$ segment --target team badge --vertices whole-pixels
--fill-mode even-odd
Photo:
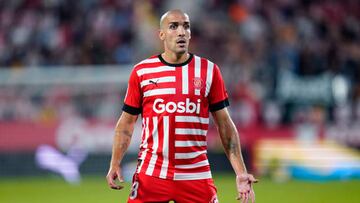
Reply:
[[[195,77],[194,79],[193,77],[193,82],[195,89],[201,89],[203,86],[203,82],[201,78],[199,77]]]

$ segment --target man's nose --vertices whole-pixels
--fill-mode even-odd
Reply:
[[[185,30],[183,26],[179,26],[178,29],[178,35],[181,36],[185,36]]]

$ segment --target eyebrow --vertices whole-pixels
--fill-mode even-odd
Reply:
[[[177,24],[177,25],[181,23],[177,21],[173,21],[175,22],[169,22],[169,24]],[[190,24],[190,22],[188,21],[186,21],[182,24]]]

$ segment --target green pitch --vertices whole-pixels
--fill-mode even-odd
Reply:
[[[47,177],[43,178],[30,178],[0,179],[0,203],[22,203],[26,202],[33,203],[125,203],[131,186],[128,182],[126,188],[121,191],[109,190],[105,181],[105,177],[84,177],[83,181],[80,185],[74,186],[69,185],[59,178],[55,177]],[[360,203],[360,197],[359,193],[360,181],[336,182],[326,182],[322,183],[316,182],[310,182],[294,181],[283,183],[275,183],[266,179],[260,179],[260,181],[255,187],[257,202],[296,203],[337,203],[341,202],[354,203]],[[229,203],[236,202],[235,197],[236,195],[233,175],[221,174],[215,174],[215,183],[218,189],[218,195],[221,203]]]

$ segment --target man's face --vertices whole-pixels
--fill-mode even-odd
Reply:
[[[159,35],[161,40],[164,41],[165,51],[169,51],[176,54],[183,54],[187,52],[188,51],[189,41],[191,37],[190,24],[188,16],[183,14],[184,13],[176,12],[172,12],[174,13],[169,13],[164,19],[162,23]]]

